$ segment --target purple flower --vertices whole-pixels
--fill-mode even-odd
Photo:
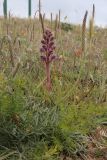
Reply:
[[[54,37],[50,30],[46,29],[43,35],[43,38],[41,42],[42,47],[41,47],[40,51],[42,54],[41,58],[43,62],[44,58],[44,56],[46,60],[44,61],[47,63],[49,63],[53,61],[55,59],[53,57],[57,56],[55,54],[54,56],[55,45],[54,41]],[[42,55],[44,54],[45,56]]]
[[[50,55],[49,60],[51,62],[57,59],[57,57],[54,53],[53,55]]]
[[[47,57],[45,56],[41,56],[41,60],[44,62],[48,61],[47,60]]]
[[[45,63],[46,77],[46,86],[49,92],[51,89],[51,80],[50,65],[52,62],[53,61],[57,59],[57,57],[55,53],[54,55],[55,47],[54,39],[53,35],[50,30],[46,29],[44,32],[42,41],[41,42],[41,46],[40,51],[42,55],[41,56],[41,60]]]

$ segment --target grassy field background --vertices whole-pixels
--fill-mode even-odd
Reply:
[[[0,160],[61,160],[107,160],[106,150],[107,152],[107,30],[105,27],[104,29],[94,26],[90,23],[88,28],[85,27],[84,18],[83,21],[83,25],[77,25],[79,26],[59,22],[57,16],[56,21],[43,20],[44,28],[49,28],[55,37],[55,43],[56,47],[55,54],[57,55],[58,59],[52,63],[50,67],[51,73],[52,89],[48,91],[45,84],[46,75],[43,62],[41,60],[41,55],[40,51],[41,45],[41,41],[43,36],[41,24],[41,20],[36,19],[21,19],[10,17],[7,20],[1,17],[0,20]]]

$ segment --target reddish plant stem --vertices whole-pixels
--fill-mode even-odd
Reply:
[[[48,63],[46,63],[46,85],[48,90],[50,91],[51,89],[51,84],[50,71],[50,64]]]

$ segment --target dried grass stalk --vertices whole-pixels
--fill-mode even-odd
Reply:
[[[93,7],[92,16],[90,19],[89,26],[89,38],[91,44],[92,37],[94,32],[94,24],[95,10],[95,5],[93,3]]]
[[[51,29],[52,31],[52,27],[53,19],[53,14],[51,12]]]
[[[60,29],[61,17],[61,11],[59,9],[59,13],[58,22],[58,29]]]
[[[15,77],[19,69],[20,65],[20,63],[18,62],[14,69],[12,73],[12,76]]]
[[[39,21],[41,18],[41,0],[39,0]]]
[[[88,12],[87,10],[84,16],[82,27],[82,51],[85,52],[86,42],[86,24],[88,13]]]
[[[55,27],[55,39],[57,36],[58,24],[58,15],[56,14]]]
[[[44,32],[44,22],[42,14],[40,12],[40,20],[42,28],[43,34]]]
[[[92,16],[94,20],[95,17],[95,5],[93,3],[93,9]]]

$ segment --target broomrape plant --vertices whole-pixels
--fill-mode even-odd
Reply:
[[[51,82],[50,67],[51,63],[57,58],[56,54],[54,54],[55,48],[54,37],[52,33],[49,29],[46,29],[43,34],[43,38],[41,42],[42,46],[40,50],[41,54],[41,58],[42,62],[44,62],[46,73],[46,88],[49,90],[47,91],[51,90]]]

